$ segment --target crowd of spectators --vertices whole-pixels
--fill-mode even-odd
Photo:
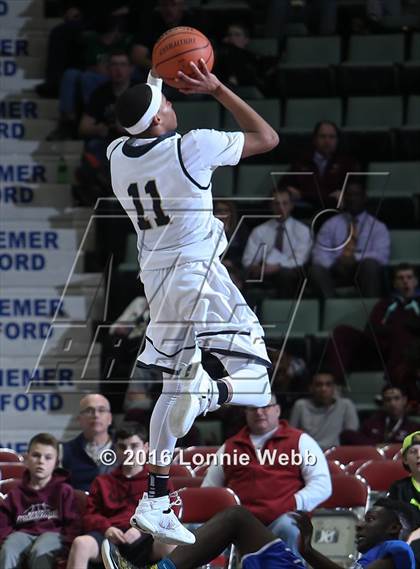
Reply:
[[[130,562],[139,567],[156,561],[169,554],[174,548],[154,540],[148,535],[130,526],[130,518],[139,498],[147,488],[147,462],[148,440],[146,431],[141,423],[124,422],[116,429],[111,427],[111,411],[109,401],[98,393],[82,397],[80,404],[81,433],[76,439],[84,442],[76,445],[72,442],[61,444],[49,433],[38,433],[29,442],[23,474],[0,500],[0,562],[3,569],[14,569],[24,560],[28,569],[87,569],[90,562],[99,563],[101,546],[105,539],[119,546],[121,554]],[[324,450],[339,441],[328,438],[327,428],[338,433],[345,427],[348,436],[357,434],[358,419],[353,408],[345,401],[338,410],[334,397],[334,384],[330,373],[321,373],[313,378],[311,392],[312,402],[304,407],[303,422],[299,401],[292,413],[291,422],[281,418],[282,410],[274,394],[266,407],[245,407],[244,426],[235,434],[227,438],[210,461],[201,481],[201,487],[228,487],[239,497],[241,504],[283,541],[296,555],[301,556],[300,538],[301,524],[296,524],[293,514],[296,510],[312,511],[328,500],[334,490],[332,482],[334,475]],[[404,416],[407,400],[402,392],[388,385],[383,391],[384,410],[371,425],[372,445],[399,441],[402,463],[409,476],[397,480],[389,487],[388,497],[408,505],[411,527],[419,528],[420,430],[406,432],[415,427]],[[106,470],[84,469],[83,486],[78,475],[82,462],[97,466],[100,452],[114,450],[115,462],[111,461]],[[419,556],[420,536],[417,528],[407,539],[415,555]],[[326,429],[320,428],[322,414],[327,425]],[[357,442],[365,444],[368,440],[368,433]],[[176,478],[172,478],[169,485],[172,492]],[[97,421],[96,439],[91,438]],[[319,408],[311,420],[313,410],[318,404]],[[82,416],[91,418],[89,423],[83,420]],[[369,430],[367,423],[361,430]],[[66,461],[62,460],[64,447]]]
[[[274,391],[279,392],[265,408],[246,408],[240,424],[219,413],[223,433],[229,434],[218,454],[245,452],[251,458],[246,467],[211,465],[204,478],[203,486],[228,486],[236,492],[242,503],[298,554],[299,530],[289,514],[297,509],[313,510],[331,495],[331,477],[323,451],[338,444],[379,445],[402,443],[402,461],[410,476],[392,485],[389,495],[410,505],[418,527],[420,523],[420,426],[410,416],[420,412],[420,296],[416,266],[405,262],[389,270],[391,239],[389,229],[368,207],[366,187],[358,160],[342,150],[342,136],[336,124],[325,119],[314,125],[310,147],[293,161],[265,204],[264,223],[230,199],[214,199],[214,214],[223,221],[229,245],[222,259],[237,286],[249,300],[259,285],[257,312],[264,297],[294,300],[300,294],[302,281],[307,279],[304,297],[318,299],[323,307],[329,299],[347,295],[377,299],[363,331],[344,324],[333,328],[324,342],[322,362],[308,347],[307,339],[287,346],[274,342]],[[147,434],[139,427],[121,429],[111,436],[112,408],[145,422],[155,394],[151,384],[160,382],[160,376],[134,367],[148,315],[146,301],[139,293],[114,322],[103,340],[101,377],[128,381],[127,393],[111,394],[103,381],[103,394],[91,394],[81,398],[78,416],[81,432],[77,437],[60,445],[50,434],[39,434],[29,442],[25,476],[0,504],[0,567],[14,569],[24,555],[30,568],[51,569],[57,559],[67,560],[67,569],[86,569],[90,561],[98,561],[101,543],[106,538],[120,545],[125,556],[137,564],[156,560],[169,552],[129,525],[129,518],[147,483],[147,465],[123,465],[125,451],[147,450]],[[160,0],[156,2],[100,1],[101,18],[97,18],[98,2],[83,3],[75,1],[66,2],[62,23],[51,31],[48,44],[46,81],[36,89],[41,96],[60,98],[60,121],[50,140],[77,138],[84,140],[83,161],[77,173],[76,203],[91,206],[100,197],[111,195],[105,150],[109,141],[121,134],[114,112],[115,99],[129,86],[146,78],[155,41],[166,29],[179,25],[192,25],[210,34],[214,33],[196,12],[190,12],[182,0]],[[211,36],[217,52],[215,73],[240,95],[250,88],[256,97],[273,96],[274,61],[251,50],[252,23],[232,19]],[[357,370],[383,370],[384,383],[376,398],[377,410],[359,417],[356,405],[345,393],[347,374]],[[307,2],[301,18],[312,34],[333,34],[337,28],[336,1]],[[292,1],[267,1],[264,33],[283,42],[292,18]],[[315,466],[260,464],[258,452],[292,452],[303,455],[308,452],[315,456]],[[378,29],[386,16],[400,11],[400,2],[367,2],[368,27]],[[89,492],[82,528],[78,512],[76,491]],[[106,466],[101,458],[106,450],[116,450],[118,466]],[[283,411],[278,401],[289,388],[295,395]],[[310,223],[315,213],[325,208],[331,211],[318,225]],[[412,535],[412,547],[419,558],[419,535]],[[167,97],[183,99],[182,95],[165,86]],[[193,432],[194,442],[204,442],[199,432]],[[26,518],[26,510],[41,512]]]

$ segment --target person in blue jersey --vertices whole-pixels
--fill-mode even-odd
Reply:
[[[233,543],[242,560],[242,569],[304,569],[304,563],[247,510],[240,506],[234,506],[218,514],[195,531],[196,541],[194,545],[179,546],[167,557],[154,564],[135,566],[123,557],[116,546],[106,540],[102,548],[102,556],[106,569],[195,569],[213,560]],[[362,555],[351,569],[415,569],[414,557],[409,545],[404,540],[412,530],[410,512],[405,504],[384,498],[377,501],[371,509],[366,513],[365,520],[358,523],[356,536],[357,548]],[[343,569],[311,547],[313,527],[307,513],[299,512],[294,515],[301,532],[302,541],[301,552],[313,569]]]
[[[365,519],[358,522],[356,528],[356,538],[357,548],[361,556],[350,569],[417,569],[412,549],[405,541],[409,536],[413,528],[412,515],[409,507],[402,502],[385,498],[381,498],[375,502],[365,515]],[[304,559],[310,564],[313,569],[343,569],[340,565],[330,560],[312,547],[313,526],[308,516],[301,513],[296,513],[295,518],[301,533],[301,552]]]
[[[167,486],[170,466],[177,440],[189,432],[197,416],[216,410],[224,404],[263,407],[270,402],[271,388],[267,368],[271,367],[264,340],[264,330],[219,259],[227,245],[223,222],[213,215],[211,177],[217,167],[235,165],[243,158],[266,152],[278,145],[277,132],[248,105],[217,79],[202,59],[198,66],[191,62],[192,78],[179,72],[179,88],[184,93],[198,93],[210,95],[234,116],[241,130],[228,132],[211,129],[193,129],[182,136],[176,132],[177,117],[172,105],[161,92],[162,82],[152,70],[147,82],[130,88],[121,95],[116,104],[116,115],[119,123],[129,134],[113,141],[107,151],[111,171],[112,189],[130,219],[136,232],[140,275],[150,312],[150,321],[146,329],[144,349],[139,356],[137,365],[162,372],[163,389],[151,416],[149,450],[149,484],[132,517],[131,525],[163,542],[176,545],[194,543],[194,535],[181,524],[173,512]],[[206,369],[203,354],[217,361],[217,374]]]

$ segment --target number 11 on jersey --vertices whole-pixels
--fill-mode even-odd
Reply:
[[[153,205],[153,209],[155,216],[154,220],[157,226],[162,226],[170,223],[170,217],[163,212],[161,204],[161,198],[154,180],[151,180],[146,183],[145,192],[151,196]],[[151,229],[153,226],[144,214],[144,208],[141,202],[139,192],[138,183],[132,183],[127,190],[129,196],[133,198],[134,205],[136,209],[139,228],[143,230]]]

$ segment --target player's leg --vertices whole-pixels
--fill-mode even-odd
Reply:
[[[213,382],[213,388],[211,392],[205,392],[209,384],[208,380],[194,381],[184,380],[182,388],[182,392],[178,395],[171,408],[170,417],[170,431],[180,439],[188,433],[198,415],[218,409],[221,405],[226,404],[242,406],[246,405],[250,406],[263,407],[270,403],[271,395],[271,388],[267,368],[263,365],[253,362],[248,362],[241,359],[218,355],[226,370],[226,376]],[[201,365],[196,375],[209,376]]]
[[[169,472],[177,439],[173,435],[169,427],[168,417],[180,391],[179,381],[176,377],[163,373],[163,387],[162,392],[153,410],[150,425],[149,450],[149,469],[148,492],[143,495],[134,514],[131,519],[131,525],[144,532],[150,533],[156,539],[169,544],[177,544],[194,543],[194,535],[181,524],[171,508],[171,500],[168,489]]]

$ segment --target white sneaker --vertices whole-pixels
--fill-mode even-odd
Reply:
[[[163,543],[176,545],[191,544],[195,544],[195,536],[181,524],[171,507],[173,505],[180,505],[181,501],[179,497],[175,502],[170,503],[170,496],[166,496],[155,498],[149,498],[145,492],[130,520],[130,524],[140,530],[152,535],[154,539]]]
[[[169,428],[175,438],[183,438],[190,430],[197,416],[216,410],[220,407],[217,403],[218,394],[215,391],[215,384],[201,365],[192,367],[192,372],[193,378],[180,379],[181,391],[176,397],[176,400],[171,408],[169,415]]]

